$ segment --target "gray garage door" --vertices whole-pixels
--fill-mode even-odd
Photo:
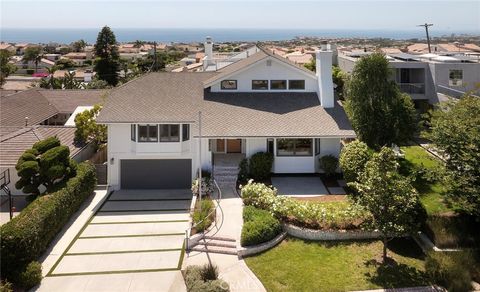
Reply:
[[[157,160],[121,160],[121,189],[179,189],[190,188],[192,175],[191,176],[192,163],[190,159],[161,159]]]

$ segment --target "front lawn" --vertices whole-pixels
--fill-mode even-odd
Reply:
[[[421,196],[421,202],[425,207],[429,215],[445,213],[451,211],[451,210],[444,200],[443,194],[445,191],[445,187],[440,179],[433,182],[430,182],[422,180],[414,183],[415,188],[418,190]],[[405,154],[405,162],[402,166],[411,171],[415,168],[420,168],[422,167],[428,170],[437,171],[443,169],[442,162],[428,153],[426,150],[419,146],[407,146],[401,147]]]
[[[338,291],[371,289],[384,287],[389,288],[428,285],[424,271],[424,265],[423,254],[417,245],[410,239],[397,239],[391,242],[389,249],[389,256],[395,260],[397,264],[387,267],[380,264],[382,249],[382,243],[378,241],[334,242],[318,242],[308,241],[292,238],[288,238],[276,247],[264,253],[246,259],[247,265],[257,276],[268,291]]]

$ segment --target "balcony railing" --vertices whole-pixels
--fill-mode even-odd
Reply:
[[[399,86],[401,91],[405,93],[412,94],[425,94],[425,84],[423,83],[398,83]]]

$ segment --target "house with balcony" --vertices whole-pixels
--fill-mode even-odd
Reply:
[[[214,170],[221,165],[238,166],[239,159],[250,156],[258,152],[271,152],[274,157],[272,172],[277,174],[292,173],[322,173],[318,158],[325,155],[339,156],[342,139],[356,137],[340,103],[334,99],[332,76],[332,53],[326,45],[316,52],[317,69],[314,73],[282,57],[261,49],[245,58],[213,72],[178,73],[166,72],[150,73],[112,90],[109,94],[96,122],[108,125],[108,183],[115,189],[178,189],[189,188],[200,168]],[[212,42],[206,42],[207,53]]]
[[[386,53],[386,57],[392,68],[392,74],[391,78],[397,83],[401,91],[410,95],[417,106],[424,101],[433,104],[445,99],[445,95],[458,97],[469,91],[478,91],[478,85],[480,82],[480,60],[478,57],[459,54],[446,53],[440,54],[424,54],[418,55],[403,53]],[[363,56],[371,54],[373,52],[344,52],[338,55],[338,65],[342,70],[350,73],[353,69],[356,62]]]

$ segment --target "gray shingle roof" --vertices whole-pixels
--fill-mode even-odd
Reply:
[[[196,122],[198,118],[198,112],[201,111],[203,116],[202,129],[204,137],[269,137],[281,136],[300,137],[325,136],[346,137],[355,136],[342,107],[338,104],[332,109],[324,109],[320,104],[316,93],[275,92],[271,93],[210,93],[203,89],[203,82],[218,73],[164,73],[151,73],[128,83],[112,91],[97,119],[100,123],[156,123],[179,122]]]
[[[75,109],[79,106],[91,106],[103,102],[103,97],[107,95],[107,90],[93,90],[90,89],[86,90],[39,90],[40,94],[41,94],[51,103],[57,108],[60,113],[73,113]]]

